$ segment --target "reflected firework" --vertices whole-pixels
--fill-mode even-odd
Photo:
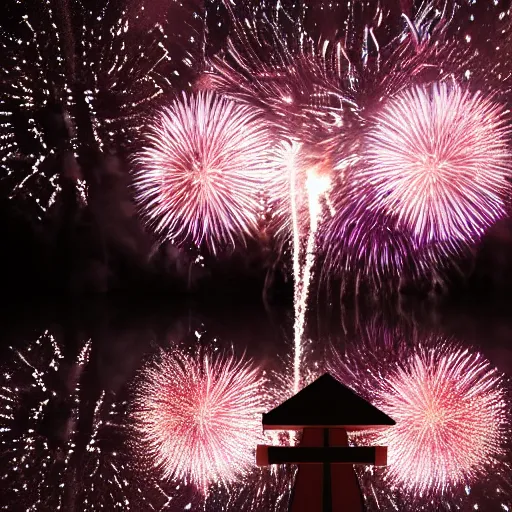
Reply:
[[[440,500],[452,502],[458,507],[471,492],[481,482],[495,477],[498,494],[509,469],[505,457],[508,440],[508,403],[504,377],[480,354],[469,351],[456,342],[437,336],[418,340],[413,343],[405,341],[404,333],[371,328],[362,340],[348,346],[343,354],[337,353],[330,365],[330,371],[340,380],[354,389],[395,420],[397,426],[378,433],[365,435],[359,442],[388,446],[388,466],[385,470],[368,470],[361,473],[362,481],[375,488],[366,495],[369,500],[374,496],[377,509],[385,508],[384,503],[396,501],[404,493],[418,502],[418,509],[428,509],[427,502]],[[370,479],[366,473],[373,473]]]
[[[139,169],[136,179],[139,201],[150,226],[161,236],[176,242],[190,241],[199,246],[204,242],[214,253],[220,247],[235,245],[235,240],[243,240],[246,235],[257,233],[259,221],[263,213],[262,202],[262,189],[267,189],[273,166],[271,133],[257,110],[231,101],[208,92],[183,97],[161,112],[147,135],[147,147],[137,158]]]
[[[502,454],[502,447],[505,430],[505,413],[506,407],[500,376],[481,356],[453,346],[439,344],[436,348],[419,348],[406,364],[407,368],[400,368],[386,379],[379,403],[397,422],[397,427],[380,437],[378,441],[390,447],[389,476],[416,491],[422,492],[431,489],[442,492],[448,487],[474,482],[489,466],[493,466]]]
[[[290,465],[283,465],[266,468],[256,468],[250,473],[247,476],[242,483],[235,488],[231,489],[228,495],[216,500],[221,505],[220,509],[230,512],[248,511],[255,512],[285,512],[289,510],[289,500],[292,492],[296,468]],[[282,439],[275,438],[270,440],[265,440],[270,444],[285,444]],[[205,505],[205,510],[211,510],[207,507],[210,502]]]
[[[86,381],[91,346],[90,342],[84,344],[77,356],[70,359],[63,354],[61,347],[53,335],[46,332],[24,350],[12,349],[0,377],[0,460],[2,467],[0,493],[0,506],[5,510],[12,510],[14,502],[25,510],[144,510],[151,509],[154,503],[165,503],[168,497],[152,477],[139,481],[131,463],[125,442],[125,417],[127,404],[102,390],[96,400],[90,400],[93,385]]]
[[[244,360],[237,361],[232,357],[208,355],[200,360],[180,352],[171,354],[163,351],[142,370],[135,400],[134,418],[139,440],[137,449],[148,461],[161,470],[163,479],[189,482],[205,494],[214,483],[226,486],[242,479],[254,465],[254,450],[261,437],[261,415],[266,409],[264,380],[258,368]]]
[[[230,486],[228,494],[216,500],[223,505],[223,510],[236,512],[248,510],[258,512],[286,512],[289,508],[289,501],[292,494],[297,466],[285,464],[254,468],[235,486]],[[295,394],[297,361],[295,357],[293,344],[289,343],[286,357],[275,359],[266,372],[266,390],[267,400],[265,412],[268,412],[290,398]],[[299,388],[301,389],[317,379],[323,371],[320,362],[321,358],[314,349],[314,343],[310,340],[303,345],[300,355],[300,373]],[[300,433],[288,431],[272,431],[265,431],[259,443],[277,446],[287,446],[296,445],[300,438]]]

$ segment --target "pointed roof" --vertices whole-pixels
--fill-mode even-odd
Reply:
[[[327,373],[322,376],[274,409],[263,415],[263,430],[298,430],[306,427],[343,428],[350,430],[363,430],[386,427],[395,425],[395,421]]]

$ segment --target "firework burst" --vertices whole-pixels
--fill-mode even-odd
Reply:
[[[168,108],[161,112],[147,138],[147,147],[137,158],[139,169],[136,180],[139,201],[150,224],[159,235],[177,242],[188,240],[199,246],[204,242],[214,253],[220,246],[235,245],[235,240],[257,231],[258,222],[262,212],[262,190],[272,173],[271,134],[256,110],[208,93],[199,93],[176,101]]]
[[[442,346],[435,349],[421,348],[407,364],[407,368],[401,368],[387,378],[379,400],[380,406],[396,419],[397,427],[378,438],[390,447],[389,477],[416,491],[432,490],[443,492],[449,487],[473,482],[481,474],[494,465],[501,455],[505,428],[505,402],[499,374],[478,354],[472,354],[465,350],[448,346]]]
[[[3,463],[2,486],[3,502],[7,503],[11,500],[24,504],[28,510],[36,510],[40,508],[54,508],[62,505],[65,493],[51,484],[52,477],[62,481],[70,465],[69,445],[75,441],[75,429],[79,403],[77,397],[79,390],[79,383],[72,377],[64,384],[58,375],[64,358],[59,345],[52,334],[46,332],[23,352],[12,348],[12,364],[4,367],[2,376],[1,411],[2,427],[0,431],[2,442],[2,450],[0,454]],[[81,372],[88,356],[90,346],[86,345],[78,358],[74,369],[77,376]],[[52,414],[58,411],[56,420],[52,429],[50,423]],[[40,367],[40,360],[45,360],[46,367]],[[24,492],[18,493],[20,487]],[[70,393],[66,396],[67,387]]]
[[[473,247],[489,227],[506,214],[511,186],[512,156],[509,146],[510,131],[507,124],[507,113],[503,107],[478,93],[473,95],[455,83],[436,82],[432,85],[406,89],[374,109],[376,115],[368,117],[368,130],[362,130],[353,148],[357,156],[350,162],[343,187],[336,187],[332,192],[335,214],[322,228],[321,242],[326,254],[323,275],[349,274],[366,279],[376,290],[389,280],[393,283],[398,279],[418,281],[428,276],[443,278],[439,273],[456,257],[469,256]]]
[[[433,45],[423,44],[431,33],[436,32],[439,20],[430,9],[422,10],[410,23],[415,29],[414,36],[399,30],[394,37],[384,36],[382,27],[372,26],[373,21],[384,17],[381,7],[364,9],[364,18],[368,17],[369,26],[359,33],[355,21],[361,14],[351,9],[344,14],[347,37],[328,41],[325,37],[315,38],[306,29],[308,16],[282,1],[272,9],[267,5],[255,9],[240,19],[233,9],[228,8],[233,28],[225,56],[211,59],[212,73],[209,78],[212,86],[223,94],[261,109],[284,137],[293,140],[291,151],[283,151],[282,181],[271,190],[272,231],[278,235],[296,233],[297,225],[303,233],[317,222],[301,204],[307,202],[306,175],[313,167],[322,167],[322,174],[328,174],[332,203],[324,210],[326,219],[335,212],[335,218],[324,228],[320,226],[321,245],[327,249],[327,262],[324,266],[325,275],[339,271],[371,274],[372,282],[380,284],[382,276],[400,274],[412,251],[408,235],[392,228],[390,219],[378,218],[366,207],[364,194],[354,188],[354,169],[362,161],[360,136],[365,123],[363,109],[376,88],[379,94],[395,92],[406,85],[412,74],[418,75],[421,69],[439,69],[433,65]],[[380,52],[378,32],[390,44],[384,60]],[[290,185],[294,172],[297,176],[293,193]],[[290,201],[296,209],[296,222],[292,221],[294,214]],[[437,58],[442,51],[443,45],[437,45]]]
[[[348,63],[345,59],[343,45],[326,42],[319,46],[307,33],[304,25],[305,8],[296,4],[292,6],[278,1],[274,7],[264,2],[241,10],[234,10],[226,3],[232,27],[226,50],[226,55],[211,57],[209,64],[213,71],[209,77],[211,85],[221,93],[237,100],[260,108],[271,122],[280,128],[284,135],[300,138],[300,142],[316,144],[325,137],[338,132],[345,123],[345,111],[357,107],[344,82],[348,75]]]
[[[491,474],[498,478],[508,472],[508,465],[504,462],[505,448],[507,441],[507,403],[504,379],[483,356],[465,349],[456,342],[437,337],[427,338],[416,344],[407,343],[399,331],[377,331],[370,329],[367,334],[372,337],[348,347],[343,356],[337,355],[329,370],[346,384],[350,385],[395,419],[397,426],[377,434],[369,441],[388,446],[388,468],[381,474],[383,487],[379,493],[381,503],[387,492],[391,500],[394,492],[403,493],[417,500],[419,510],[421,498],[448,500],[458,502],[480,481],[489,478]],[[377,474],[372,485],[379,489]]]
[[[239,10],[226,5],[232,27],[225,52],[210,59],[211,68],[210,83],[217,91],[234,99],[260,108],[281,133],[300,144],[322,147],[323,160],[329,162],[335,217],[322,231],[321,243],[327,254],[324,275],[342,274],[368,281],[377,290],[390,281],[394,287],[400,279],[417,281],[436,277],[458,257],[471,255],[470,250],[483,233],[506,212],[510,169],[509,133],[503,86],[511,74],[498,62],[490,66],[480,50],[487,45],[469,33],[467,20],[476,19],[472,8],[448,2],[440,9],[430,3],[402,10],[377,4],[325,3],[301,11],[297,4],[279,1]],[[289,199],[274,199],[272,219],[281,224],[275,232],[290,233]],[[500,30],[496,38],[501,53],[510,51],[505,40],[510,32],[509,13],[489,7]],[[338,20],[336,36],[322,29],[326,15]],[[492,96],[470,91],[493,90]]]
[[[510,191],[509,179],[512,171],[512,160],[508,145],[509,131],[507,127],[504,108],[479,94],[472,95],[455,84],[437,83],[428,87],[418,87],[407,90],[387,102],[374,118],[365,143],[365,163],[358,178],[370,197],[369,208],[395,217],[397,225],[405,233],[409,232],[422,244],[451,241],[472,241],[480,237],[491,224],[504,215],[506,198]]]
[[[261,413],[265,411],[264,394],[261,389],[264,382],[257,369],[245,361],[236,361],[231,357],[207,357],[199,361],[180,353],[172,355],[162,351],[157,359],[144,369],[137,393],[134,416],[142,450],[147,453],[147,458],[162,471],[164,478],[190,482],[205,493],[212,484],[228,485],[248,472],[254,465],[254,449],[261,436]]]

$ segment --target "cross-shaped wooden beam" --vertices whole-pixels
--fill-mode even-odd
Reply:
[[[274,446],[258,445],[256,455],[257,464],[263,466],[274,464],[298,464],[299,468],[296,479],[289,512],[360,512],[364,510],[363,498],[357,477],[353,469],[353,464],[362,464],[382,466],[387,464],[387,447],[380,446],[368,447],[349,447],[347,431],[367,430],[392,426],[396,423],[390,418],[330,376],[326,374],[272,411],[262,416],[264,430],[303,430],[302,438],[299,446]]]

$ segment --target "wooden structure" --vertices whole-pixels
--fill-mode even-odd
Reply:
[[[257,464],[261,466],[272,464],[295,464],[299,465],[289,512],[362,512],[364,508],[363,499],[353,464],[370,464],[380,466],[387,465],[387,447],[349,447],[347,432],[391,427],[396,423],[388,416],[335,379],[330,374],[326,374],[268,413],[263,415],[263,430],[303,430],[302,438],[299,446],[272,446],[258,445],[256,454]]]

